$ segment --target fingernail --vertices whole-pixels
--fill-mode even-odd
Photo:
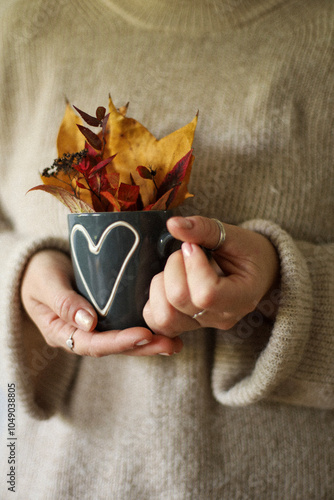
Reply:
[[[167,353],[158,353],[159,355],[166,356],[170,356],[173,354]]]
[[[187,229],[191,229],[194,225],[192,220],[187,218],[181,217],[177,217],[176,220],[177,224],[180,228]]]
[[[77,311],[77,312],[74,319],[76,324],[82,329],[88,331],[89,331],[92,326],[94,319],[92,315],[85,310],[81,309]]]
[[[145,345],[149,343],[150,343],[150,341],[146,339],[144,339],[140,341],[135,344],[135,346],[140,346]]]
[[[192,253],[192,247],[190,243],[186,242],[184,242],[181,247],[184,257],[190,257],[190,256]]]

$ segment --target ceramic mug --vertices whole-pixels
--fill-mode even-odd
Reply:
[[[150,283],[153,276],[163,270],[168,257],[175,249],[180,248],[180,243],[171,236],[166,227],[166,220],[173,215],[172,211],[139,211],[133,212],[92,213],[68,214],[69,235],[71,255],[78,292],[84,296],[94,307],[98,314],[99,319],[97,329],[103,331],[114,329],[123,329],[136,326],[146,326],[142,313],[143,308],[148,298]]]

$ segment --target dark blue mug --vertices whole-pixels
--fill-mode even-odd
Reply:
[[[103,331],[114,329],[122,329],[138,326],[146,326],[142,313],[144,305],[148,299],[150,283],[154,275],[162,271],[169,255],[175,250],[180,247],[180,243],[171,236],[166,227],[166,220],[173,215],[172,211],[140,211],[132,212],[92,213],[68,214],[69,233],[71,254],[77,289],[94,307],[98,314],[99,319],[97,329]]]

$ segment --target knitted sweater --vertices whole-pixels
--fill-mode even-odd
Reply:
[[[18,0],[3,13],[1,26],[0,215],[0,257],[2,264],[0,287],[1,385],[2,407],[7,409],[8,384],[16,384],[16,414],[15,497],[8,489],[8,426],[6,417],[1,428],[0,497],[37,500],[81,499],[144,500],[333,499],[334,317],[334,189],[332,148],[333,100],[333,47],[331,40],[334,12],[332,0],[240,0],[236,1],[192,0]],[[106,105],[109,91],[117,106],[130,102],[129,112],[159,138],[184,125],[200,110],[194,145],[195,160],[190,186],[195,197],[181,209],[181,214],[199,214],[246,227],[267,236],[277,249],[281,265],[281,297],[277,317],[272,323],[257,309],[229,331],[201,330],[181,334],[185,346],[179,355],[137,358],[118,355],[98,359],[82,358],[48,346],[25,313],[20,302],[20,279],[30,257],[40,249],[53,248],[68,251],[66,209],[47,193],[25,193],[39,182],[39,172],[56,158],[56,135],[64,110],[64,96],[80,108],[92,113],[98,105]]]

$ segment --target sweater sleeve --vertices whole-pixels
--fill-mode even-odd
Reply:
[[[278,300],[278,312],[274,323],[266,319],[261,312],[261,308],[270,307],[270,303],[262,303],[258,309],[244,318],[229,332],[217,331],[216,337],[215,358],[212,377],[213,391],[217,400],[223,404],[234,406],[242,406],[262,400],[278,401],[283,403],[328,409],[334,408],[334,372],[333,368],[334,350],[334,244],[313,244],[303,241],[294,241],[287,233],[274,223],[262,220],[251,220],[242,226],[267,236],[276,248],[279,255],[281,267],[281,279],[280,290],[274,290],[271,297],[273,301]]]
[[[29,39],[37,28],[34,22],[37,18],[27,16],[26,31],[22,31],[22,26],[16,26],[17,20],[25,17],[16,15],[20,9],[32,7],[33,2],[26,6],[23,2],[11,2],[11,6],[1,12],[0,25],[0,79],[1,87],[0,102],[1,116],[0,131],[1,145],[0,174],[0,253],[1,268],[0,289],[0,308],[1,318],[0,329],[1,347],[0,351],[1,385],[15,382],[18,395],[30,413],[38,418],[47,418],[57,411],[63,403],[74,376],[78,361],[78,357],[67,353],[61,349],[54,349],[47,345],[39,331],[24,311],[20,298],[20,290],[21,280],[27,263],[34,253],[44,249],[57,249],[64,252],[69,252],[66,237],[62,239],[57,223],[56,203],[46,200],[48,204],[38,207],[38,202],[32,201],[36,207],[32,210],[29,204],[24,202],[26,192],[38,178],[38,166],[36,150],[33,146],[34,142],[40,145],[40,141],[34,140],[36,132],[31,119],[37,106],[38,93],[44,95],[37,83],[34,87],[30,87],[27,72],[33,73],[33,65],[27,55],[30,46]],[[53,136],[53,130],[50,126],[50,131],[43,136],[46,150]],[[45,218],[48,213],[54,216],[47,223]],[[13,169],[17,172],[14,185],[12,178]],[[30,178],[29,171],[36,172],[36,177]],[[31,219],[30,225],[18,221]],[[37,213],[41,214],[40,220],[36,220]],[[8,191],[12,191],[12,197],[9,196]]]
[[[17,391],[29,412],[37,418],[43,419],[48,418],[60,408],[64,401],[74,376],[78,361],[77,357],[65,352],[65,350],[52,348],[46,344],[41,334],[23,310],[20,299],[20,283],[26,264],[33,254],[44,249],[56,249],[67,252],[67,244],[65,240],[50,237],[37,239],[29,236],[20,236],[9,230],[3,230],[0,235],[1,260],[3,265],[3,272],[0,286],[1,330],[1,354],[2,380],[6,383],[15,383]]]

